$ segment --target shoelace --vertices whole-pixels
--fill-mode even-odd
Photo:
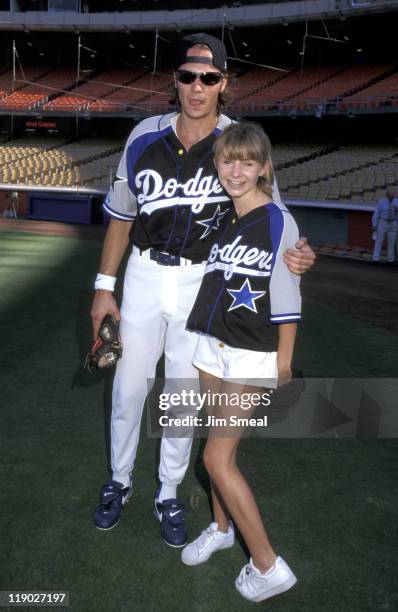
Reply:
[[[204,548],[213,540],[217,533],[218,532],[214,530],[209,526],[206,530],[202,531],[202,532],[198,539],[197,545],[199,550],[201,550]]]

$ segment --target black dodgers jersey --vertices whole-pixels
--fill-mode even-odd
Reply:
[[[212,147],[216,138],[231,121],[227,116],[220,115],[217,126],[211,134],[185,151],[176,134],[177,112],[167,115],[151,117],[138,124],[131,133],[124,150],[113,186],[105,201],[104,208],[109,215],[117,219],[129,221],[135,220],[133,230],[133,244],[142,250],[152,247],[158,250],[185,257],[196,262],[207,260],[209,251],[222,219],[231,206],[231,201],[219,183],[213,160]],[[276,187],[274,197],[279,200],[279,195]]]
[[[202,332],[215,337],[233,347],[265,352],[276,351],[278,346],[278,323],[295,322],[301,320],[301,298],[299,288],[300,278],[289,271],[283,260],[283,254],[287,248],[293,248],[299,236],[296,223],[283,204],[271,203],[258,207],[238,219],[233,211],[226,213],[218,240],[211,248],[203,280],[195,303],[188,319],[187,328],[192,331]]]

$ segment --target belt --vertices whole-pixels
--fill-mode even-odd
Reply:
[[[166,252],[157,251],[156,249],[152,248],[142,250],[134,246],[132,249],[144,259],[150,260],[154,261],[160,265],[167,266],[185,266],[200,265],[206,262],[195,262],[191,260],[177,255],[173,255]]]

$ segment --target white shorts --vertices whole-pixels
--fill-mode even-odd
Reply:
[[[194,366],[221,379],[240,384],[251,385],[270,388],[276,388],[278,375],[277,364],[277,352],[263,352],[230,347],[216,338],[205,334],[198,334],[198,341],[192,362]]]

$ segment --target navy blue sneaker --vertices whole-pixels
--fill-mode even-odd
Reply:
[[[120,519],[123,505],[128,502],[132,494],[132,482],[129,487],[124,487],[123,484],[113,480],[109,480],[103,485],[100,496],[100,503],[95,510],[94,522],[96,527],[101,530],[107,530],[111,529],[117,525]]]
[[[165,543],[173,547],[183,547],[187,542],[187,529],[185,523],[185,507],[182,501],[178,499],[173,499],[163,500],[163,502],[158,502],[159,491],[157,491],[155,495],[155,510],[154,508],[155,518],[161,523],[161,535]]]

